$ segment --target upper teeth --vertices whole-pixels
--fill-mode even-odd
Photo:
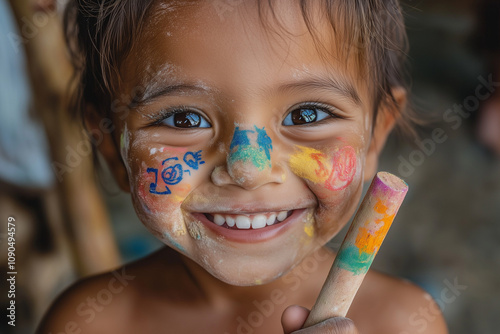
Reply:
[[[222,226],[225,222],[230,228],[235,226],[239,229],[259,229],[267,226],[272,225],[277,221],[282,222],[288,217],[289,213],[288,211],[283,211],[275,213],[261,214],[248,216],[246,215],[229,215],[215,214],[213,219],[215,224]]]

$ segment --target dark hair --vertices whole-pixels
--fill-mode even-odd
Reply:
[[[73,109],[82,116],[88,103],[102,113],[107,113],[108,108],[102,106],[111,106],[112,97],[120,78],[119,67],[128,55],[141,31],[149,10],[154,6],[154,0],[70,0],[65,14],[64,25],[72,61],[75,67],[76,87],[73,97]],[[408,88],[405,78],[406,74],[405,70],[408,45],[403,16],[398,0],[298,0],[304,20],[312,36],[316,36],[310,8],[311,1],[321,1],[334,33],[342,32],[341,45],[344,55],[357,57],[358,62],[366,71],[374,86],[372,94],[374,98],[374,121],[379,107],[384,104],[397,113],[399,109],[392,93],[392,87]],[[400,130],[414,135],[413,124],[417,118],[411,114],[411,110],[407,108],[399,117]],[[264,8],[269,8],[274,18],[278,18],[273,9],[273,0],[259,0],[259,12],[262,16]]]

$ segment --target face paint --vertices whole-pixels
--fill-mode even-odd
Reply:
[[[123,160],[126,161],[126,160],[128,156],[129,138],[128,134],[127,125],[125,122],[123,132],[121,133],[120,140],[120,152]]]
[[[329,174],[328,170],[330,165],[325,154],[315,149],[307,147],[297,146],[299,151],[295,153],[291,156],[289,161],[291,170],[298,176],[317,184],[325,182]]]
[[[188,223],[188,231],[190,235],[193,239],[198,240],[202,239],[204,235],[204,229],[203,224],[197,221],[193,221]]]
[[[298,176],[306,179],[314,183],[319,184],[324,183],[326,188],[333,191],[337,190],[341,190],[347,187],[352,181],[356,172],[356,155],[354,149],[350,146],[345,146],[336,151],[331,159],[325,154],[313,148],[298,146],[299,151],[292,155],[289,161],[292,171]]]
[[[338,150],[335,154],[333,158],[333,169],[326,183],[327,188],[334,191],[344,189],[351,183],[356,172],[356,154],[354,150],[351,146],[344,146]]]
[[[199,1],[200,7],[194,6],[181,15],[158,14],[159,20],[151,26],[151,35],[140,39],[124,63],[122,94],[137,86],[146,87],[142,98],[152,97],[166,87],[196,86],[196,90],[177,89],[169,98],[152,99],[140,106],[141,113],[131,113],[127,120],[130,138],[128,160],[132,170],[130,181],[135,187],[132,192],[134,205],[143,224],[166,244],[177,250],[179,244],[186,250],[185,254],[217,278],[234,285],[264,284],[287,272],[319,245],[339,231],[354,211],[361,192],[364,152],[367,143],[362,138],[364,131],[360,112],[369,113],[369,91],[349,66],[315,53],[315,41],[302,31],[308,27],[298,24],[295,16],[284,12],[293,24],[294,39],[286,48],[274,47],[282,38],[268,40],[252,29],[260,26],[260,18],[245,11],[251,25],[242,26],[241,22],[228,20],[222,25],[209,14],[210,5]],[[282,128],[281,112],[293,105],[312,100],[335,100],[336,96],[308,86],[301,90],[281,90],[284,82],[302,83],[328,76],[342,76],[343,81],[353,87],[361,98],[361,105],[352,110],[349,104],[339,103],[355,117],[325,123],[316,130],[313,126],[304,131],[299,127]],[[249,231],[259,242],[227,240],[209,218],[217,214],[233,215],[288,211],[296,211],[280,226],[263,228],[261,234],[270,236],[262,239],[253,231]],[[142,126],[161,115],[160,110],[175,109],[180,106],[201,111],[213,127],[204,129],[175,129],[165,126]],[[289,158],[284,152],[292,152],[296,144],[306,146],[313,142],[315,146],[329,149],[306,158],[313,168],[301,168],[304,178],[296,177],[287,165]],[[182,30],[187,17],[201,23],[200,29]],[[341,146],[350,146],[355,158],[334,156],[348,151]],[[229,33],[232,43],[220,43],[221,32]],[[347,184],[342,192],[331,191]],[[221,65],[220,58],[231,54]],[[295,165],[297,173],[301,164],[298,160]],[[329,34],[324,41],[334,41]],[[267,233],[274,227],[278,233]]]
[[[173,239],[171,235],[167,232],[166,232],[164,233],[163,234],[164,238],[168,240],[169,244],[170,244],[177,249],[182,252],[185,252],[184,246],[183,248],[178,242]]]
[[[187,149],[186,148],[178,147],[173,147],[165,148],[167,147],[162,147],[160,148],[151,148],[150,151],[150,155],[153,155],[157,153],[163,153],[168,151],[170,153],[182,154],[186,153]]]
[[[154,175],[154,181],[149,184],[149,191],[151,194],[162,195],[168,195],[172,193],[169,186],[178,184],[183,180],[185,172],[191,175],[191,171],[198,170],[200,165],[206,163],[202,159],[200,150],[196,152],[185,152],[182,162],[178,157],[173,157],[163,160],[161,164],[162,168],[161,173],[158,168],[150,167],[147,168],[147,173]],[[164,182],[163,186],[159,180],[159,175]]]
[[[272,151],[272,140],[267,134],[264,128],[261,129],[254,125],[255,130],[242,130],[238,127],[236,127],[230,147],[230,152],[228,162],[230,166],[238,162],[250,163],[260,171],[271,167],[271,162],[270,151]]]
[[[120,152],[121,156],[126,168],[128,175],[132,175],[131,170],[129,163],[128,156],[129,156],[130,140],[130,133],[127,128],[127,124],[125,123],[123,131],[120,136]],[[133,187],[133,185],[130,186]]]

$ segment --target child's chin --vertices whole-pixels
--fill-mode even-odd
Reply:
[[[248,278],[236,277],[231,275],[221,276],[223,275],[218,275],[214,273],[212,275],[221,281],[227,284],[235,286],[247,287],[264,285],[272,282],[281,277],[281,274],[274,277],[254,277],[250,279]]]
[[[209,268],[205,267],[206,271],[219,280],[229,285],[246,287],[253,286],[257,286],[267,284],[272,282],[279,278],[291,268],[285,271],[281,270],[273,270],[271,271],[261,268],[254,270],[250,273],[248,271],[243,273],[237,268],[233,268],[236,270],[232,270],[228,268]]]

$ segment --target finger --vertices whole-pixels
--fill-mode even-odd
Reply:
[[[339,317],[335,317],[326,320],[314,326],[303,329],[294,333],[295,334],[359,334],[357,329],[352,320],[347,318]]]
[[[300,306],[293,305],[286,308],[282,315],[281,320],[282,326],[285,334],[288,334],[301,329],[303,326],[309,314],[309,310]]]

